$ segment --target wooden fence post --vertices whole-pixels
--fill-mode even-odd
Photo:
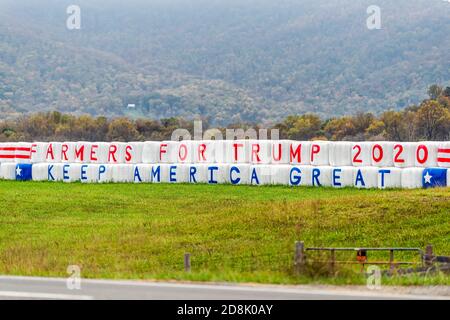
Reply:
[[[425,251],[425,266],[427,267],[431,267],[433,264],[433,257],[434,259],[433,252],[433,246],[431,245],[427,245]]]
[[[336,254],[335,249],[331,249],[330,254],[330,270],[331,274],[333,274],[334,276],[335,270],[336,258]]]
[[[300,274],[301,270],[305,263],[304,244],[304,242],[302,241],[296,241],[295,246],[294,266],[296,272]]]
[[[191,264],[190,253],[185,253],[184,258],[184,268],[186,272],[190,272],[191,270]]]
[[[389,260],[390,266],[390,271],[393,271],[395,269],[394,260],[394,251],[392,248],[390,251],[390,256]]]

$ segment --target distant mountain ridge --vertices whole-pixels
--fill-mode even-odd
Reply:
[[[51,0],[19,2],[10,0],[0,0],[0,114],[4,117],[16,116],[22,113],[52,110],[110,116],[122,115],[157,118],[176,117],[208,117],[211,123],[220,125],[241,121],[273,123],[291,114],[314,112],[325,117],[368,111],[379,112],[419,103],[425,96],[426,89],[431,83],[450,84],[450,3],[437,0],[418,0],[376,1],[381,10],[382,30],[368,30],[366,26],[367,8],[373,2],[364,0],[271,1],[267,0],[228,1],[184,0],[160,1],[128,1],[82,0],[77,3],[81,7],[82,30],[69,31],[65,28],[66,8],[72,2]],[[136,104],[135,110],[125,108],[130,103]]]

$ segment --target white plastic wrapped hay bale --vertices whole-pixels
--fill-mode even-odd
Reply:
[[[159,157],[157,162],[162,163],[177,163],[178,159],[178,148],[179,142],[175,141],[163,141],[159,143],[159,147],[158,154]]]
[[[440,142],[438,146],[437,161],[439,167],[450,168],[450,142]]]
[[[415,167],[435,167],[438,165],[437,160],[438,149],[439,147],[439,142],[420,142],[416,143],[415,162]]]
[[[63,167],[68,164],[64,163],[46,163],[47,165],[47,180],[50,181],[63,181]]]
[[[253,185],[268,185],[272,183],[272,173],[271,166],[269,165],[252,165],[250,169],[250,183]]]
[[[160,183],[162,182],[161,169],[161,165],[163,164],[157,163],[153,163],[152,166],[150,174],[151,174],[151,182],[154,183]]]
[[[44,142],[35,142],[31,144],[31,152],[30,150],[31,156],[31,162],[34,163],[41,163],[46,161],[46,155],[48,143]]]
[[[351,166],[343,166],[341,167],[332,167],[331,178],[331,185],[336,188],[340,188],[353,186],[354,184],[353,177],[354,179],[355,172],[358,168]]]
[[[395,167],[402,168],[413,167],[415,164],[415,155],[416,143],[408,142],[395,142],[393,146],[393,163]]]
[[[112,169],[114,165],[104,164],[98,164],[86,163],[81,165],[80,170],[81,174],[80,175],[80,179],[82,183],[103,183],[112,182]]]
[[[32,175],[33,181],[47,181],[48,179],[48,164],[46,163],[34,163],[32,167]]]
[[[271,165],[271,183],[277,185],[289,185],[290,183],[290,177],[291,165],[286,164],[286,165],[281,164],[279,165]]]
[[[178,170],[179,172],[178,164],[176,163],[169,163],[171,164],[164,165],[161,166],[162,174],[165,178],[166,179],[162,180],[163,182],[168,183],[178,183]]]
[[[81,164],[77,163],[63,163],[62,166],[63,181],[69,183],[77,182],[80,181],[81,177]]]
[[[250,163],[255,164],[269,164],[271,163],[272,153],[272,141],[268,140],[249,140],[249,146],[248,151],[249,153],[248,158]]]
[[[214,142],[214,157],[215,163],[227,163],[228,158],[227,155],[227,151],[229,147],[228,145],[232,143],[232,141],[228,140],[217,140],[215,141]]]
[[[159,156],[160,148],[160,142],[152,141],[145,141],[143,145],[142,158],[142,162],[144,163],[151,164],[160,162]]]
[[[448,169],[446,168],[432,167],[434,168],[425,168],[423,172],[423,188],[447,187],[447,177]]]
[[[16,173],[15,177],[16,181],[28,181],[32,180],[32,167],[33,165],[29,163],[16,163],[16,169],[15,173]],[[440,170],[444,170],[446,169],[442,169]]]
[[[250,173],[251,165],[247,164],[230,164],[227,171],[228,175],[228,180],[226,181],[234,185],[239,185],[243,184],[245,185],[250,184]]]
[[[209,164],[201,163],[202,164],[195,163],[194,164],[190,164],[188,168],[189,176],[188,182],[191,183],[207,183],[208,179],[208,168]]]
[[[229,164],[221,163],[216,163],[212,164],[208,164],[207,167],[207,183],[210,184],[224,184],[228,182],[228,176]]]
[[[125,147],[124,162],[127,164],[133,164],[142,163],[142,156],[144,144],[143,142],[128,142],[130,143],[126,143]]]
[[[201,140],[197,141],[194,141],[194,154],[193,163],[215,163],[217,162],[215,158],[216,150],[217,147],[220,147],[221,144],[214,140]]]
[[[289,150],[289,154],[290,164],[299,165],[308,165],[312,162],[310,161],[311,157],[311,142],[307,141],[292,141],[290,144]]]
[[[367,166],[371,166],[372,148],[373,142],[353,142],[352,145],[351,157],[352,161],[352,166],[359,167]]]
[[[168,178],[166,182],[171,183],[184,183],[188,182],[189,175],[188,171],[188,167],[187,164],[171,163],[168,168]]]
[[[226,163],[249,163],[249,146],[250,140],[230,140],[225,143],[226,153]],[[256,140],[251,140],[254,141]]]
[[[91,153],[91,149],[92,143],[90,142],[83,141],[79,141],[75,143],[74,154],[75,162],[78,163],[89,163],[91,162],[90,157]]]
[[[354,175],[354,186],[358,188],[377,188],[378,186],[378,172],[379,168],[375,167],[360,167],[355,170]]]
[[[107,164],[99,164],[98,167],[98,182],[101,183],[107,183],[112,182],[112,169],[113,165]]]
[[[401,168],[393,167],[387,167],[385,168],[379,168],[378,175],[378,188],[382,189],[389,188],[400,188],[402,187],[401,178],[402,174],[402,170]]]
[[[178,168],[177,167],[176,177],[177,183],[188,183],[189,181],[189,172],[190,164],[187,164],[183,163],[181,164],[177,164]]]
[[[15,144],[13,143],[0,143],[0,163],[16,162],[15,161]]]
[[[88,181],[88,175],[89,165],[87,164],[80,164],[80,180],[82,183],[86,183],[90,182],[91,183],[96,181]]]
[[[16,143],[14,155],[15,161],[17,163],[31,163],[31,143],[25,142],[20,142]]]
[[[290,185],[295,186],[312,186],[312,170],[314,167],[310,165],[294,165],[291,167],[290,176]]]
[[[271,140],[271,148],[272,152],[271,157],[271,163],[274,164],[289,164],[290,162],[290,148],[293,141],[289,140]]]
[[[133,182],[134,178],[133,165],[129,164],[115,164],[113,165],[112,166],[112,182],[117,183],[126,183]]]
[[[154,165],[145,163],[143,164],[135,164],[133,168],[133,179],[135,183],[147,183],[152,182],[152,170],[153,166]]]
[[[111,142],[109,145],[108,159],[108,163],[113,164],[124,164],[125,162],[125,153],[126,143],[122,142]],[[114,179],[114,172],[113,174],[113,181]]]
[[[312,141],[311,143],[310,158],[311,165],[318,166],[329,166],[329,156],[330,142],[326,141]]]
[[[377,142],[374,142],[372,146],[372,153],[371,151],[372,157],[372,166],[381,167],[391,167],[394,165],[393,162],[393,152],[394,142],[386,141],[381,141]]]
[[[157,181],[157,174],[155,173],[153,177],[153,182],[170,183],[177,183],[177,177],[178,165],[175,163],[162,163],[153,167],[154,172],[157,172],[159,166],[159,171],[160,181]]]
[[[177,163],[193,163],[195,159],[196,146],[194,141],[190,140],[183,140],[178,143],[177,148]]]
[[[98,164],[88,164],[84,163],[86,164],[81,164],[80,169],[80,181],[83,183],[95,183],[99,182],[99,169],[100,165]]]
[[[329,161],[331,166],[351,166],[352,164],[351,157],[352,147],[352,143],[350,142],[330,142],[329,149]]]
[[[402,169],[401,174],[401,187],[407,189],[422,188],[423,183],[422,182],[423,177],[423,172],[424,168],[414,167],[409,167],[411,168],[406,168]]]
[[[110,144],[106,142],[93,142],[90,147],[89,157],[89,161],[90,163],[103,164],[107,164],[108,162],[109,150]]]
[[[311,182],[312,186],[318,187],[327,186],[331,186],[332,184],[332,167],[330,166],[318,166],[313,168],[312,167],[311,176]]]
[[[60,163],[61,161],[62,143],[60,142],[50,142],[47,144],[46,157],[46,162],[56,163]]]
[[[0,168],[0,178],[6,180],[15,180],[16,178],[16,163],[12,162],[2,162]]]
[[[75,161],[75,152],[76,142],[65,142],[61,143],[61,162],[66,163],[74,163]]]

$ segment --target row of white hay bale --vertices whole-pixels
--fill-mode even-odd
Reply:
[[[39,181],[54,181],[96,183],[108,182],[163,183],[177,183],[242,184],[263,185],[274,184],[298,186],[324,186],[370,188],[421,188],[423,184],[423,176],[424,168],[368,167],[338,166],[340,167],[301,165],[261,165],[239,164],[103,164],[60,163],[40,163],[32,165],[32,180]],[[1,163],[0,168],[0,178],[12,180],[16,179],[16,163]],[[450,184],[450,170],[444,169],[438,169],[447,171],[447,184]]]
[[[0,162],[37,163],[41,162],[68,163],[111,163],[116,164],[125,163],[129,164],[144,163],[240,163],[263,164],[295,164],[319,166],[351,166],[362,167],[366,166],[385,167],[450,167],[450,142],[338,142],[316,141],[264,140],[222,140],[196,141],[131,142],[127,143],[121,142],[78,142],[22,143],[0,143]]]

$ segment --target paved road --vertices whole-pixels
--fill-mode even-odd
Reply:
[[[285,287],[281,286],[257,285],[204,284],[158,282],[130,281],[98,280],[81,280],[81,290],[68,290],[67,285],[67,280],[58,278],[20,277],[0,276],[0,299],[79,299],[83,300],[100,299],[131,299],[184,300],[188,299],[197,300],[214,300],[221,299],[226,300],[231,299],[235,300],[254,299],[262,300],[269,299],[297,300],[320,299],[328,300],[333,299],[449,299],[449,297],[414,295],[400,295],[366,290],[362,291],[351,290],[315,288],[310,286],[293,286]]]

